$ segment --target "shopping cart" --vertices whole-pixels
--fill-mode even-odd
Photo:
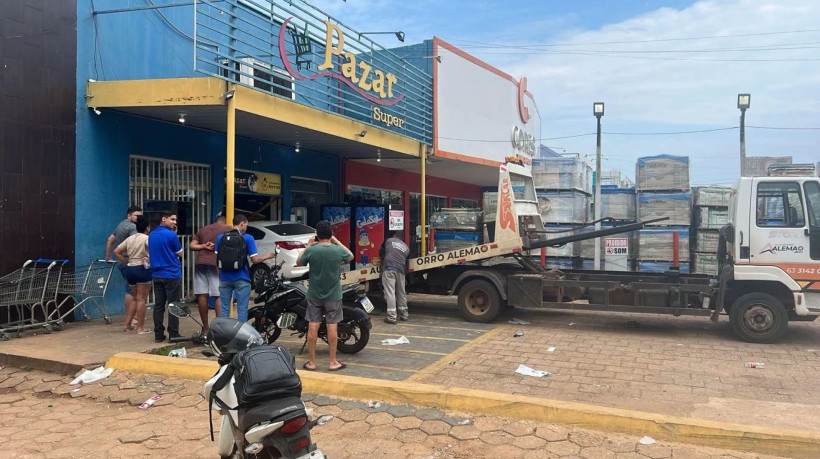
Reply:
[[[25,329],[43,328],[49,333],[52,329],[49,319],[48,304],[55,296],[63,269],[68,260],[37,259],[27,261],[21,268],[0,278],[0,309],[5,309],[7,322],[0,325],[0,339],[6,340],[10,339],[10,333],[15,333],[19,337]]]
[[[94,305],[103,317],[106,323],[111,324],[111,319],[107,312],[105,297],[113,270],[116,264],[114,261],[96,260],[89,265],[81,267],[68,267],[63,270],[53,298],[47,303],[54,306],[47,320],[58,330],[65,327],[65,318],[72,314],[77,310],[80,310],[85,320],[91,320],[86,308],[88,304]],[[61,312],[62,308],[72,302],[74,303],[66,311]],[[57,302],[61,296],[62,300]]]

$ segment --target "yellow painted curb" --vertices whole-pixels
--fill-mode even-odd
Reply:
[[[317,372],[299,372],[304,392],[364,400],[375,400],[452,410],[487,415],[573,425],[603,431],[611,431],[640,436],[648,435],[654,438],[730,449],[796,457],[816,457],[820,447],[820,432],[773,428],[727,423],[691,418],[672,416],[516,395],[411,382],[396,382]],[[217,370],[216,362],[192,359],[183,359],[135,353],[120,353],[110,358],[106,366],[119,370],[158,374],[207,381]]]

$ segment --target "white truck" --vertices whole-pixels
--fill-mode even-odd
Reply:
[[[544,269],[532,260],[530,250],[640,229],[648,222],[626,225],[588,233],[554,238],[545,231],[538,210],[532,177],[525,168],[512,164],[500,166],[497,211],[492,241],[476,246],[409,259],[408,291],[458,296],[459,311],[467,321],[490,322],[507,306],[542,309],[568,309],[709,316],[716,322],[723,311],[728,313],[733,330],[745,342],[772,343],[784,336],[789,321],[813,321],[820,315],[820,183],[817,178],[779,177],[742,178],[734,187],[730,211],[730,224],[722,229],[719,258],[720,266],[717,281],[701,274],[683,274],[673,269],[663,273],[618,272]],[[342,273],[343,283],[377,280],[381,272],[376,266]]]

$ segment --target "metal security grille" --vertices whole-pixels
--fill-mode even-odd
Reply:
[[[182,298],[191,296],[194,270],[195,256],[189,248],[189,244],[198,229],[210,223],[211,207],[211,169],[209,165],[158,159],[131,155],[130,160],[129,185],[130,204],[141,206],[149,216],[153,212],[170,207],[177,211],[180,225],[178,233],[183,247],[182,268]]]

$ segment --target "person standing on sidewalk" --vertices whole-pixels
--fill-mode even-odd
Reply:
[[[160,225],[150,233],[148,243],[155,299],[153,314],[155,341],[160,342],[165,340],[164,316],[167,303],[181,300],[181,282],[182,272],[181,268],[182,246],[176,233],[177,217],[175,213],[169,212],[162,212]],[[179,319],[171,314],[168,314],[168,330],[170,338],[179,337]]]
[[[307,338],[309,354],[309,361],[303,365],[303,369],[310,371],[316,370],[315,354],[319,328],[324,317],[326,321],[329,350],[329,371],[336,371],[346,368],[348,364],[336,361],[336,352],[338,341],[338,322],[343,319],[342,304],[342,294],[340,278],[340,269],[342,264],[349,263],[353,256],[352,252],[333,236],[331,223],[325,219],[316,224],[317,236],[309,241],[305,250],[297,260],[297,266],[309,266],[309,280],[306,317],[309,323]]]
[[[119,223],[107,240],[105,252],[105,261],[111,261],[112,251],[122,243],[126,239],[137,232],[135,223],[138,217],[143,215],[141,206],[132,206],[127,209],[127,214],[126,219]],[[126,277],[126,265],[122,263],[118,263],[117,267],[125,281],[125,291],[124,304],[126,317],[134,316],[135,301],[132,290]],[[125,327],[127,330],[133,329],[133,324],[128,323]]]
[[[391,238],[386,239],[379,250],[379,255],[382,261],[382,282],[387,308],[387,317],[383,320],[389,324],[397,324],[397,308],[398,310],[398,319],[404,321],[409,319],[405,288],[407,260],[410,252],[409,247],[403,242],[403,231],[396,231]]]
[[[196,234],[189,244],[190,250],[198,252],[195,265],[193,291],[197,298],[199,313],[203,326],[203,335],[209,331],[208,309],[208,302],[210,297],[215,297],[215,310],[218,317],[220,310],[219,274],[217,268],[217,260],[214,250],[217,236],[232,229],[225,222],[225,217],[220,215],[212,224],[202,227]]]
[[[262,257],[258,255],[254,238],[246,233],[248,222],[247,218],[240,214],[233,217],[233,229],[217,236],[215,247],[216,258],[219,271],[219,288],[221,299],[221,308],[220,317],[229,317],[231,300],[232,296],[236,299],[237,317],[240,322],[247,322],[248,305],[250,297],[251,285],[248,263],[248,257],[253,264],[260,263],[275,257],[275,252],[270,252]]]
[[[146,334],[152,332],[144,326],[146,311],[146,300],[151,288],[152,278],[148,247],[149,222],[145,216],[140,215],[136,221],[136,233],[130,236],[114,249],[114,253],[118,260],[127,265],[125,271],[126,277],[133,292],[135,305],[132,312],[126,313],[124,332],[129,331],[132,320],[136,320],[136,334]]]

